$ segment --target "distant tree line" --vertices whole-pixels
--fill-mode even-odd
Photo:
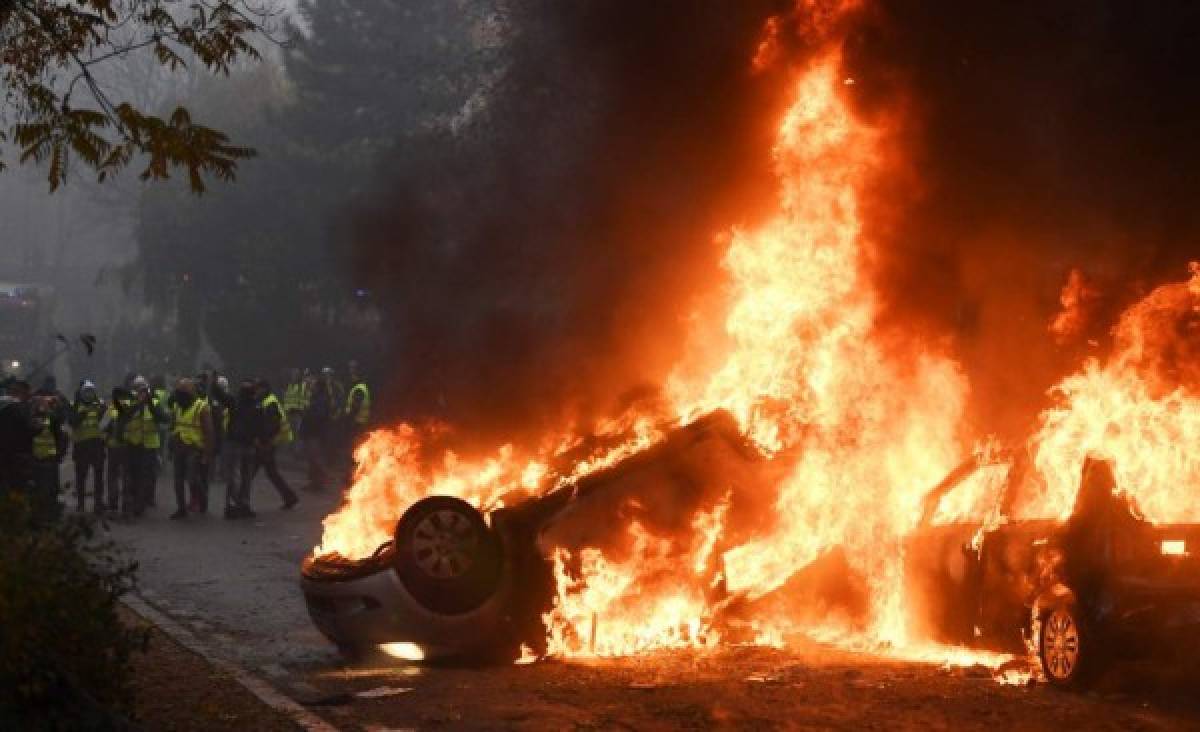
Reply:
[[[279,64],[264,64],[221,84],[203,83],[189,92],[196,107],[210,109],[221,126],[260,154],[240,169],[237,185],[217,188],[198,198],[181,185],[149,188],[141,192],[137,229],[138,257],[133,273],[157,317],[150,330],[168,333],[172,342],[167,370],[185,371],[210,348],[233,368],[272,373],[288,364],[341,363],[377,352],[381,328],[372,293],[349,277],[347,242],[355,201],[368,192],[384,160],[395,160],[406,147],[418,151],[434,137],[450,135],[495,62],[487,2],[442,0],[359,2],[352,0],[304,0]]]

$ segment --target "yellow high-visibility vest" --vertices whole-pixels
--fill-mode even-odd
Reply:
[[[370,408],[370,393],[369,389],[365,383],[360,381],[353,386],[348,393],[345,405],[345,413],[349,416],[353,407],[355,393],[361,393],[362,399],[358,413],[354,415],[354,421],[359,425],[364,426],[369,422]]]
[[[119,432],[118,425],[119,415],[115,405],[109,407],[107,416],[109,420],[107,446],[110,448],[122,447],[125,443]],[[129,404],[127,400],[122,400],[122,406],[128,408]]]
[[[205,437],[202,425],[202,417],[204,410],[208,407],[206,399],[196,398],[191,406],[186,411],[177,404],[173,405],[174,424],[173,433],[179,441],[186,445],[202,449],[205,445]]]
[[[128,445],[150,449],[158,449],[161,445],[157,424],[151,409],[158,407],[159,403],[157,399],[152,399],[144,408],[130,420],[125,429],[125,441]]]
[[[77,406],[77,414],[80,418],[78,426],[72,430],[72,437],[76,443],[98,440],[104,437],[99,425],[105,410],[105,405],[98,401],[90,404],[81,404]]]
[[[286,387],[282,403],[283,407],[285,411],[297,411],[305,409],[305,387],[303,383],[298,382],[290,384]]]
[[[47,460],[56,458],[58,453],[58,447],[56,437],[52,428],[50,418],[44,418],[42,428],[35,434],[33,442],[33,457],[38,460]]]
[[[294,438],[291,427],[281,404],[277,397],[273,394],[268,394],[260,403],[263,409],[275,409],[279,416],[279,428],[273,439],[274,445],[284,445],[292,442]]]

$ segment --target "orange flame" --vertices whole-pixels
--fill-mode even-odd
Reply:
[[[873,586],[872,634],[897,647],[906,643],[901,540],[918,519],[921,497],[958,459],[957,429],[966,386],[954,362],[931,353],[888,354],[873,338],[876,301],[861,264],[868,247],[859,218],[859,191],[876,171],[879,133],[857,122],[841,97],[840,56],[830,51],[798,78],[794,103],[781,124],[775,155],[781,186],[779,214],[755,231],[733,231],[725,265],[731,280],[731,298],[721,345],[697,343],[697,353],[724,351],[717,365],[682,363],[667,387],[684,423],[718,408],[732,412],[746,434],[768,455],[798,447],[800,456],[785,481],[765,487],[780,519],[770,532],[720,554],[725,589],[752,599],[772,591],[825,550],[844,545]],[[650,540],[636,524],[633,559],[614,565],[593,549],[584,551],[578,578],[564,573],[565,552],[555,556],[560,575],[556,610],[548,617],[554,653],[628,653],[652,647],[711,644],[713,607],[705,600],[703,571],[690,579],[676,569],[673,582],[664,582],[659,573],[670,543]],[[722,508],[698,518],[691,552],[697,569],[707,566],[717,539],[711,528],[724,513]],[[774,641],[789,629],[785,619],[756,624],[759,640]]]
[[[780,518],[772,531],[714,557],[725,509],[720,506],[695,518],[695,534],[682,563],[672,542],[653,537],[635,522],[630,528],[633,550],[622,562],[605,558],[596,548],[581,551],[576,574],[566,570],[570,557],[563,549],[554,554],[559,589],[555,608],[547,617],[552,653],[624,654],[657,647],[704,646],[717,642],[707,588],[722,581],[730,591],[753,598],[773,590],[826,549],[846,545],[873,587],[872,627],[878,636],[898,645],[905,640],[900,540],[917,519],[922,492],[955,463],[960,450],[956,432],[966,386],[954,362],[929,352],[888,353],[872,338],[877,304],[862,262],[868,250],[859,216],[859,191],[877,173],[879,133],[857,121],[841,97],[840,53],[829,50],[797,79],[793,104],[782,121],[774,156],[781,188],[778,214],[756,231],[733,231],[725,263],[732,284],[720,359],[708,369],[699,357],[679,366],[666,388],[683,422],[719,407],[732,411],[744,431],[766,454],[801,448],[790,475],[779,486],[765,486]],[[438,493],[460,496],[481,507],[496,507],[508,493],[533,494],[565,439],[550,440],[545,451],[527,458],[504,446],[490,459],[468,466],[449,453],[435,471],[418,463],[420,435],[409,425],[373,433],[357,452],[361,467],[344,507],[326,520],[320,552],[365,557],[387,538],[404,508],[423,495]],[[614,450],[580,462],[559,479],[567,480],[612,463],[660,438],[648,419],[639,418],[635,437]],[[786,627],[762,623],[758,638],[775,642]],[[711,352],[711,344],[698,343],[697,353]]]
[[[806,628],[808,633],[845,645],[884,649],[902,657],[948,663],[1000,663],[1000,656],[939,647],[911,636],[904,587],[904,542],[921,516],[923,496],[958,462],[966,445],[961,427],[968,386],[955,361],[931,349],[882,339],[876,330],[879,303],[869,275],[872,247],[861,222],[862,192],[886,167],[881,147],[888,131],[857,120],[846,102],[839,51],[826,49],[795,81],[793,102],[781,121],[773,157],[780,187],[777,212],[759,227],[731,231],[724,261],[729,296],[720,333],[695,332],[690,352],[663,385],[673,412],[685,424],[718,408],[730,411],[745,436],[785,469],[779,482],[758,487],[774,509],[774,523],[734,546],[726,535],[733,494],[697,512],[686,539],[663,539],[635,520],[627,525],[628,549],[618,558],[594,548],[552,550],[557,597],[545,619],[552,655],[622,655],[659,648],[710,647],[723,641],[715,619],[729,598],[762,599],[830,549],[844,546],[852,568],[868,580],[869,610],[865,628]],[[1093,361],[1057,387],[1060,403],[1045,413],[1032,444],[1035,472],[1014,517],[1064,517],[1070,512],[1084,456],[1099,451],[1115,458],[1120,482],[1155,520],[1196,520],[1200,512],[1186,491],[1200,476],[1200,460],[1189,447],[1200,443],[1200,373],[1191,373],[1196,354],[1180,348],[1179,328],[1200,323],[1200,273],[1191,282],[1160,288],[1124,315],[1116,331],[1115,354],[1105,366]],[[614,445],[563,461],[580,443],[573,428],[549,437],[529,455],[505,445],[485,459],[466,461],[447,451],[435,466],[421,462],[428,432],[406,425],[373,432],[355,453],[360,466],[341,510],[326,518],[319,553],[365,558],[387,539],[407,506],[429,494],[457,495],[485,510],[541,493],[615,463],[663,439],[660,423],[643,413],[592,426],[591,434],[619,437]],[[938,510],[985,520],[997,475],[983,471]],[[754,642],[777,645],[794,629],[786,616],[751,619]],[[774,21],[754,62],[769,63],[782,30]],[[1062,304],[1073,312],[1086,299],[1081,279]],[[826,10],[856,4],[805,1]],[[828,28],[834,15],[816,16]]]
[[[1061,402],[1042,414],[1040,428],[1032,442],[1039,481],[1026,492],[1026,500],[1017,506],[1018,517],[1065,518],[1071,511],[1083,461],[1089,454],[1113,459],[1119,486],[1133,497],[1146,517],[1156,522],[1200,522],[1200,506],[1194,499],[1194,487],[1200,479],[1200,455],[1192,447],[1200,437],[1200,360],[1200,269],[1193,263],[1190,281],[1161,286],[1125,312],[1116,326],[1113,354],[1104,365],[1093,359],[1054,389]]]

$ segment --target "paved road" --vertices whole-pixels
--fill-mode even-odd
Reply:
[[[290,511],[282,511],[277,493],[261,475],[256,481],[252,500],[258,515],[256,519],[229,521],[219,515],[225,488],[216,486],[210,499],[210,514],[176,522],[166,518],[174,509],[174,493],[166,475],[158,484],[157,507],[134,523],[112,523],[110,533],[139,563],[139,590],[144,599],[192,630],[218,652],[248,669],[265,669],[268,675],[278,675],[280,666],[332,661],[335,653],[311,625],[297,584],[300,562],[320,538],[320,520],[336,506],[339,492],[333,489],[319,495],[298,490],[302,501]],[[299,473],[284,468],[284,475],[294,487],[302,484]]]
[[[292,698],[307,701],[324,697],[339,700],[314,711],[341,729],[439,728],[604,729],[756,728],[997,729],[1200,729],[1200,712],[1194,699],[1194,675],[1162,703],[1152,698],[1161,688],[1151,683],[1149,693],[1132,692],[1120,683],[1087,695],[1058,693],[1044,686],[1018,687],[998,685],[986,670],[945,669],[848,653],[801,641],[787,651],[735,648],[712,654],[675,653],[592,663],[551,661],[525,666],[478,668],[430,668],[384,664],[347,667],[310,624],[297,583],[299,563],[319,538],[321,519],[338,503],[338,493],[304,494],[298,507],[283,512],[272,488],[261,478],[255,489],[256,521],[230,521],[214,516],[169,522],[174,497],[165,479],[158,485],[158,508],[135,524],[113,524],[111,534],[141,563],[140,590],[147,601],[201,638],[215,653],[259,675]],[[355,693],[387,687],[394,695],[366,699]],[[299,474],[284,470],[299,485]]]

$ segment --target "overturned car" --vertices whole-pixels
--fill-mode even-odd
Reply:
[[[350,657],[401,642],[415,658],[515,658],[522,644],[538,654],[545,649],[546,633],[541,616],[550,609],[555,592],[550,556],[554,547],[601,546],[614,529],[633,520],[667,534],[692,515],[696,507],[714,501],[732,485],[755,486],[773,468],[743,437],[730,414],[718,412],[671,432],[664,440],[612,466],[515,505],[490,511],[486,516],[464,500],[447,496],[430,496],[410,506],[398,522],[392,539],[366,560],[346,560],[335,556],[309,557],[302,566],[301,585],[311,617],[319,630]]]

